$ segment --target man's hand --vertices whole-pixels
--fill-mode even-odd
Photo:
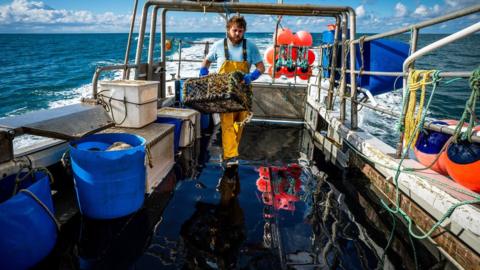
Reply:
[[[206,67],[202,67],[199,72],[199,77],[203,77],[208,75],[209,73],[209,69]]]
[[[261,76],[261,72],[257,69],[255,69],[252,73],[246,74],[243,79],[245,84],[248,85],[250,85],[252,81],[256,80],[257,79]]]

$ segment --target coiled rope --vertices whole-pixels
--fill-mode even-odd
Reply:
[[[433,83],[434,87],[432,91],[432,97],[438,79],[438,75],[435,79],[429,80],[434,72],[433,70],[413,70],[409,72],[408,80],[409,96],[407,99],[409,103],[406,104],[407,108],[405,116],[404,129],[404,140],[407,142],[412,141],[412,145],[415,145],[418,137],[419,131],[414,128],[418,125],[422,118],[423,109],[424,105],[426,90],[426,85]],[[416,109],[417,99],[417,90],[421,90],[419,103],[417,112],[415,113]]]

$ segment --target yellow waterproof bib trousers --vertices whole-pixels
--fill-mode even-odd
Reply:
[[[224,160],[239,156],[238,148],[240,141],[243,127],[236,123],[241,122],[248,116],[249,112],[247,111],[240,111],[242,112],[220,113],[222,135],[223,157]],[[245,73],[249,73],[249,65],[247,61],[246,50],[246,39],[243,40],[243,61],[235,61],[229,60],[228,47],[227,43],[227,39],[224,39],[225,61],[221,66],[218,72],[220,74],[228,73],[236,71],[240,71]]]

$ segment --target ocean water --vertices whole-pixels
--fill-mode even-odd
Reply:
[[[0,117],[24,114],[28,112],[62,106],[79,102],[81,97],[91,95],[91,82],[96,66],[123,64],[128,34],[0,34]],[[480,59],[480,35],[474,35],[449,45],[420,59],[415,66],[419,69],[438,69],[448,71],[472,70],[476,68]],[[467,79],[448,84],[441,83],[431,108],[429,117],[438,118],[458,118],[461,114],[470,92]],[[396,135],[392,123],[393,119],[379,114],[368,109],[363,109],[360,115],[360,125],[389,143],[394,144]],[[171,39],[187,41],[183,43],[182,57],[186,59],[202,59],[205,46],[188,44],[187,42],[212,41],[224,37],[224,33],[175,33],[167,35]],[[400,110],[401,96],[399,90],[376,97],[378,102],[394,110]],[[272,33],[247,33],[247,38],[254,39],[262,54],[272,43]],[[185,77],[197,76],[200,63],[183,63],[180,76]],[[446,35],[422,34],[419,40],[419,48],[444,37]],[[169,62],[167,66],[167,74],[177,73],[177,63]],[[118,70],[104,75],[102,79],[113,79],[122,76]],[[134,62],[134,52],[138,38],[134,37],[130,59]],[[315,46],[320,43],[321,34],[313,34]],[[167,55],[171,58],[179,58],[175,48]],[[395,38],[408,42],[408,35],[400,35]],[[159,58],[159,46],[156,46],[155,57]],[[259,80],[270,81],[269,77],[265,75]],[[302,84],[306,81],[297,80]],[[148,41],[148,34],[144,40]],[[278,81],[287,81],[285,78]],[[146,52],[142,55],[146,58]]]

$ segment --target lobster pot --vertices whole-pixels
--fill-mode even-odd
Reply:
[[[240,72],[234,72],[226,74],[213,74],[200,78],[187,79],[184,83],[182,92],[184,104],[197,110],[203,113],[219,113],[243,111],[250,111],[252,106],[252,91],[251,86],[246,85],[242,82],[244,74]]]

